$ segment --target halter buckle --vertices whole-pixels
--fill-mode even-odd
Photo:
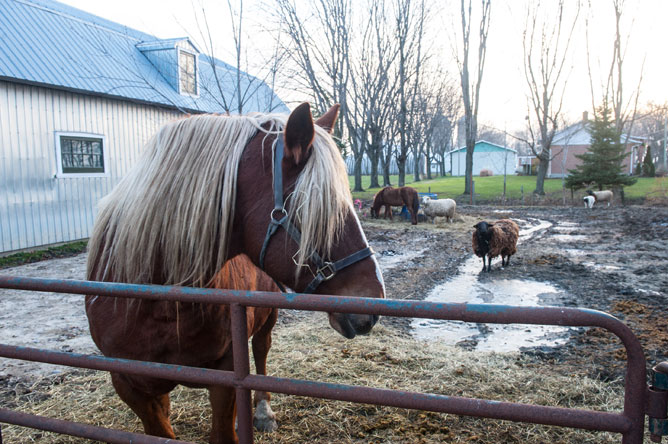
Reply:
[[[322,281],[326,281],[332,279],[336,273],[336,269],[334,268],[334,264],[331,262],[326,262],[325,265],[317,270],[316,275],[324,276],[323,277]]]

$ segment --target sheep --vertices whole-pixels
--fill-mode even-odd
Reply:
[[[589,196],[584,196],[583,199],[585,207],[591,209],[593,206],[595,202],[595,197],[593,196],[591,196],[587,195]]]
[[[515,222],[509,219],[502,219],[493,223],[489,223],[484,221],[480,222],[474,226],[475,230],[472,236],[472,246],[475,254],[483,259],[483,271],[491,272],[491,260],[495,257],[501,255],[502,259],[502,267],[509,265],[510,256],[516,253],[516,247],[519,234],[519,227]],[[485,263],[485,257],[487,257],[487,267]]]
[[[422,204],[425,216],[431,219],[433,224],[436,216],[445,217],[447,221],[451,223],[453,222],[456,209],[456,202],[451,199],[438,199],[432,200],[427,196],[422,197]]]
[[[595,191],[587,190],[587,193],[595,198],[595,203],[602,202],[600,203],[607,202],[607,206],[609,207],[613,200],[614,195],[612,191],[608,190],[599,191]]]

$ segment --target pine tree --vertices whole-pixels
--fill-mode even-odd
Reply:
[[[589,151],[581,155],[576,155],[582,162],[572,171],[566,179],[566,188],[579,189],[594,185],[600,190],[606,188],[617,188],[634,184],[637,179],[624,174],[622,162],[630,154],[624,152],[624,146],[620,141],[621,135],[616,129],[610,117],[610,108],[605,104],[596,111],[594,121],[590,123],[590,131],[591,139]]]
[[[648,144],[646,153],[643,161],[642,168],[642,177],[655,177],[655,166],[652,160],[651,152],[651,148]]]

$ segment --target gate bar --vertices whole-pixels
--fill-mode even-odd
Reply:
[[[58,292],[144,299],[154,299],[190,302],[228,304],[237,304],[245,306],[272,307],[314,311],[373,314],[392,316],[413,317],[483,323],[506,324],[510,323],[600,327],[609,330],[621,339],[627,351],[627,366],[625,388],[624,416],[632,422],[631,430],[624,433],[623,444],[641,444],[644,425],[644,405],[647,394],[645,369],[646,361],[639,341],[628,327],[613,316],[596,310],[553,307],[518,307],[488,304],[443,303],[304,294],[294,293],[288,294],[239,290],[226,290],[101,282],[0,276],[0,287],[52,292]]]
[[[181,382],[213,384],[230,386],[247,391],[253,389],[285,394],[405,408],[514,421],[625,433],[631,430],[631,420],[622,414],[615,413],[515,403],[386,389],[249,374],[242,379],[237,379],[233,372],[184,366],[80,354],[0,344],[0,357],[110,371],[175,380]]]
[[[62,420],[19,412],[6,409],[0,407],[0,421],[11,424],[90,439],[113,444],[194,444],[189,442],[135,433],[112,429],[75,422]]]

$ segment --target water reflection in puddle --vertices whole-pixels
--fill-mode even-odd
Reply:
[[[559,242],[567,242],[584,241],[588,241],[589,237],[585,235],[561,234],[556,234],[552,236],[554,240],[555,240]]]
[[[404,253],[400,253],[393,250],[384,250],[375,256],[382,270],[385,272],[395,267],[400,264],[404,264],[421,255],[426,251],[426,247],[421,249],[417,249]]]
[[[567,327],[515,324],[509,325],[481,324],[423,319],[413,319],[411,326],[415,337],[426,340],[439,340],[451,344],[464,343],[480,351],[510,352],[518,350],[523,347],[532,347],[548,345],[556,345],[566,342]],[[478,280],[482,267],[482,259],[472,256],[461,265],[456,276],[447,282],[435,287],[425,300],[432,302],[470,303],[475,304],[488,303],[521,306],[536,306],[560,298],[561,291],[550,284],[531,280],[503,279],[493,273],[482,280]],[[522,229],[520,233],[520,243],[539,232],[552,226],[551,222],[532,220],[532,224]],[[498,270],[501,261],[495,261],[493,268]]]

